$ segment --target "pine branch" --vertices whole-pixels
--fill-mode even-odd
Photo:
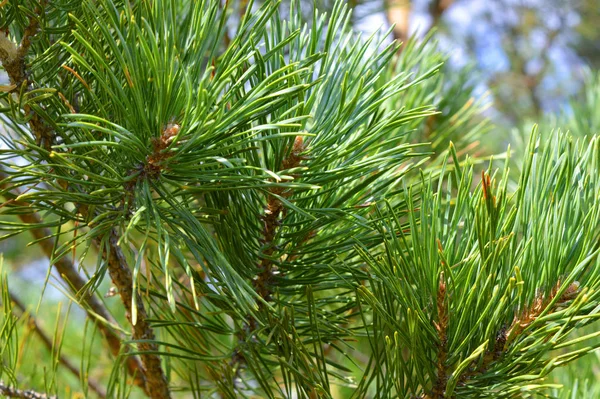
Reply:
[[[146,392],[151,398],[162,399],[170,397],[167,379],[162,369],[160,358],[156,353],[158,349],[158,345],[154,343],[155,337],[153,330],[147,321],[147,314],[142,299],[138,293],[133,293],[133,277],[124,255],[118,244],[119,236],[115,229],[110,232],[109,241],[110,250],[103,249],[103,255],[107,261],[109,274],[113,283],[117,288],[126,311],[126,315],[133,327],[133,339],[143,341],[138,343],[139,348],[146,378]],[[133,295],[136,295],[136,319],[134,323],[131,308],[133,303]]]
[[[11,81],[17,88],[25,84],[27,75],[26,71],[25,56],[31,44],[31,39],[39,27],[39,21],[35,18],[31,18],[29,26],[25,30],[21,43],[16,51],[11,46],[16,47],[4,36],[0,42],[5,48],[0,53],[0,59]],[[32,131],[37,140],[38,144],[42,143],[49,150],[52,141],[49,130],[42,121],[39,115],[32,111],[29,105],[24,105],[25,114],[32,114],[29,124]],[[55,262],[55,266],[61,275],[71,287],[78,291],[85,287],[85,282],[77,272],[74,266],[63,257]],[[137,358],[131,357],[127,361],[129,372],[135,375],[135,384],[147,390],[145,381],[142,373],[136,373],[137,370],[143,370]],[[102,324],[98,323],[108,342],[113,354],[118,355],[120,351],[121,340],[113,331],[108,329]],[[108,321],[112,320],[108,313],[96,298],[92,296],[82,298],[94,312]],[[42,222],[36,213],[18,215],[24,223],[33,224],[38,224]],[[31,234],[38,240],[52,235],[48,229],[33,229]],[[46,240],[38,241],[47,256],[52,260],[53,246]],[[36,9],[37,14],[42,10]],[[32,88],[28,86],[28,91]]]
[[[277,196],[281,196],[285,198],[290,197],[294,191],[290,189],[274,188],[269,191],[276,195],[268,195],[265,213],[262,217],[263,225],[263,236],[262,240],[264,247],[263,255],[258,266],[259,272],[256,277],[252,280],[253,287],[258,294],[265,300],[271,300],[272,292],[271,286],[276,268],[272,259],[275,253],[277,248],[274,242],[281,223],[281,217],[285,215],[286,209],[283,203]],[[304,140],[302,136],[296,136],[290,152],[281,162],[281,171],[298,167],[303,160],[308,159],[302,154],[305,150]],[[246,319],[246,327],[237,336],[240,342],[243,341],[245,335],[251,334],[258,327],[255,319],[251,316]],[[238,349],[234,353],[231,360],[231,366],[245,362],[244,354]],[[236,367],[235,375],[233,377],[233,385],[239,376],[240,368]],[[295,256],[291,254],[291,259]],[[258,306],[263,306],[260,302]]]
[[[100,301],[92,294],[81,296],[80,300],[88,306],[83,308],[85,309],[89,318],[95,323],[102,333],[112,353],[116,358],[121,352],[121,348],[122,338],[109,326],[118,324],[116,321]],[[65,257],[61,257],[55,261],[53,265],[57,271],[59,275],[74,292],[78,293],[87,285],[87,281],[83,279],[77,270],[76,266]],[[47,238],[53,236],[52,230],[45,228],[30,228],[30,232],[48,259],[52,259],[54,252],[54,246]],[[143,389],[145,388],[145,382],[143,374],[141,373],[142,365],[139,359],[135,356],[129,356],[126,361],[129,374],[133,376],[135,385]],[[40,225],[44,222],[37,213],[19,213],[18,216],[22,222],[31,226]],[[29,204],[21,200],[16,199],[18,195],[14,198],[9,200],[3,205],[11,204],[22,207],[29,207]],[[0,171],[0,179],[4,179],[6,175]],[[5,185],[1,188],[6,189]]]
[[[49,396],[45,394],[42,394],[32,390],[22,390],[5,385],[4,382],[0,381],[0,393],[6,397],[11,398],[34,399],[57,399],[57,396]]]
[[[30,313],[28,316],[28,325],[38,336],[48,351],[52,352],[54,345],[52,340],[43,330],[39,325],[34,317]],[[81,380],[81,374],[79,368],[66,357],[61,354],[58,359],[60,363],[72,373],[79,380]],[[100,385],[98,381],[92,378],[87,378],[88,386],[102,398],[106,398],[106,390]],[[20,311],[22,315],[26,315],[27,310],[24,304],[12,292],[8,292],[11,300]]]

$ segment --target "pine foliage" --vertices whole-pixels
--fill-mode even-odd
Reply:
[[[279,2],[241,3],[231,9],[216,1],[7,0],[0,9],[0,59],[10,81],[0,93],[4,145],[0,152],[1,227],[4,241],[28,231],[50,261],[53,278],[74,305],[86,311],[81,345],[62,351],[73,315],[57,316],[55,333],[49,332],[51,359],[41,378],[34,378],[22,359],[22,346],[45,335],[38,315],[21,306],[6,276],[2,279],[3,307],[1,393],[29,390],[63,396],[68,389],[99,397],[166,397],[363,398],[522,397],[553,388],[542,380],[550,371],[592,351],[597,344],[572,348],[596,334],[575,338],[570,333],[594,321],[598,316],[600,189],[597,173],[600,151],[598,139],[576,141],[566,134],[543,142],[534,131],[515,182],[507,161],[500,170],[490,165],[477,177],[481,160],[462,156],[474,151],[488,127],[466,73],[451,75],[432,41],[388,44],[384,31],[363,39],[351,29],[348,6],[338,0],[329,15],[314,11],[309,23],[302,20],[299,1],[292,1],[286,16]],[[120,305],[102,291],[110,280]]]

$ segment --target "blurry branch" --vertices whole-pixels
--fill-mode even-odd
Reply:
[[[90,319],[94,321],[104,336],[113,355],[119,356],[121,349],[121,344],[122,338],[112,329],[107,325],[118,324],[104,306],[93,294],[86,294],[79,299],[88,306],[83,308],[85,309]],[[74,264],[65,257],[61,257],[55,261],[53,265],[56,269],[61,277],[76,294],[86,286],[87,282],[78,272]],[[53,259],[54,247],[52,243],[47,239],[53,236],[52,230],[45,228],[41,228],[32,227],[29,231],[40,246],[43,252],[49,259]],[[127,365],[130,375],[134,376],[135,385],[144,388],[145,382],[141,372],[142,368],[140,360],[134,356],[127,357]],[[36,212],[30,213],[19,213],[18,217],[20,218],[22,222],[31,226],[39,225],[44,222]],[[31,205],[17,198],[19,193],[13,193],[16,198],[8,199],[2,206],[10,204],[17,206],[26,207]],[[6,183],[0,183],[0,190],[7,190],[8,188]],[[4,180],[7,176],[0,170],[0,180]]]
[[[550,57],[550,51],[555,44],[560,34],[566,27],[565,17],[561,17],[557,27],[545,30],[546,41],[537,51],[537,55],[542,63],[541,67],[534,71],[528,71],[528,62],[536,55],[526,54],[519,50],[518,43],[522,40],[530,40],[526,32],[532,28],[527,25],[531,23],[523,20],[518,25],[502,26],[505,33],[503,47],[511,66],[511,72],[498,74],[491,79],[490,86],[494,86],[501,90],[510,87],[509,98],[505,99],[499,98],[496,92],[496,104],[514,124],[521,119],[522,111],[518,101],[514,98],[519,95],[524,96],[531,105],[531,112],[535,118],[539,118],[543,112],[543,105],[539,91],[542,82],[552,65]],[[521,6],[519,15],[525,15],[529,12],[533,12],[529,7]],[[489,24],[494,26],[493,15],[488,13],[486,17]]]
[[[432,0],[429,6],[429,11],[432,18],[432,23],[431,27],[437,26],[444,12],[453,4],[454,0]]]
[[[393,25],[393,33],[394,39],[404,42],[408,39],[409,31],[409,21],[411,10],[410,0],[385,0],[384,2],[386,19],[390,25]]]
[[[30,390],[22,390],[10,387],[4,384],[4,382],[0,381],[0,393],[6,397],[11,398],[38,399],[57,399],[56,396],[50,396],[43,394]]]
[[[231,43],[231,39],[227,27],[224,31],[223,40],[224,38],[224,43],[225,47],[229,47],[230,43]],[[226,0],[224,5],[220,0],[219,1],[219,7],[226,10],[229,8],[230,4],[230,0]]]
[[[238,24],[236,28],[238,31],[241,27],[249,4],[249,0],[239,0],[239,2],[234,1],[230,0],[225,0],[224,4],[219,0],[219,6],[227,12],[230,10],[230,6],[235,13],[236,2],[237,4],[237,10]],[[231,39],[229,31],[230,27],[228,26],[224,31],[224,44],[226,48],[231,44]]]
[[[410,32],[410,15],[412,10],[411,1],[409,0],[384,0],[385,13],[388,24],[394,26],[393,31],[394,39],[405,43],[408,40]],[[443,14],[454,2],[454,0],[432,0],[429,4],[428,10],[432,18],[432,22],[427,30],[431,30],[433,27],[437,26]],[[423,34],[428,33],[425,30]]]
[[[35,332],[49,351],[52,352],[54,345],[52,340],[42,329],[38,324],[35,318],[30,313],[29,315],[24,304],[11,292],[9,292],[10,298],[11,300],[21,312],[21,316],[28,314],[28,324],[29,328]],[[69,359],[62,355],[58,357],[59,362],[76,376],[78,380],[81,380],[81,374],[79,368],[72,363]],[[102,398],[106,398],[106,391],[95,379],[87,378],[88,386]]]
[[[240,0],[239,9],[239,14],[240,24],[243,19],[244,18],[247,11],[248,3],[249,0]]]
[[[530,89],[530,94],[534,105],[535,115],[539,117],[543,111],[543,106],[538,96],[537,90],[551,65],[552,61],[550,59],[550,50],[554,44],[557,37],[562,29],[564,22],[561,18],[561,23],[557,29],[553,29],[547,32],[547,40],[544,46],[541,48],[540,53],[543,63],[542,67],[535,73],[528,77],[527,82],[529,83],[527,87]]]

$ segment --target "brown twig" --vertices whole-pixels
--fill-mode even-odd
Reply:
[[[248,5],[249,0],[240,0],[239,7],[239,21],[240,25],[246,14],[248,10],[247,11]]]
[[[402,42],[402,46],[409,39],[410,31],[410,17],[412,10],[411,0],[384,0],[385,16],[389,25],[393,27],[392,33],[395,40]],[[432,0],[429,5],[429,12],[432,18],[432,23],[427,30],[430,30],[437,25],[438,25],[444,12],[453,4],[454,0]]]
[[[52,340],[43,330],[32,315],[28,313],[24,304],[11,292],[9,292],[10,299],[23,315],[27,314],[28,318],[28,327],[35,332],[49,351],[52,352],[54,345]],[[60,364],[61,364],[66,368],[79,380],[81,380],[81,374],[79,368],[73,364],[70,360],[61,354],[58,358]],[[88,385],[99,397],[104,398],[106,397],[106,390],[94,379],[87,377]]]
[[[440,274],[436,302],[438,321],[433,323],[438,335],[438,348],[436,369],[437,371],[437,377],[432,389],[431,395],[427,395],[432,399],[444,398],[448,379],[446,362],[448,354],[447,349],[447,333],[449,318],[448,312],[447,287],[443,270]]]
[[[32,390],[22,390],[8,386],[4,382],[0,381],[0,393],[6,397],[11,398],[34,399],[57,399],[57,396],[49,396],[45,394],[42,394]]]
[[[430,14],[432,17],[433,21],[431,26],[437,26],[444,12],[453,4],[454,0],[434,0],[430,2],[429,9]]]
[[[137,344],[141,354],[144,373],[146,377],[146,393],[152,398],[161,399],[170,398],[168,383],[162,368],[160,358],[156,353],[159,345],[151,341],[155,339],[154,333],[147,321],[147,314],[141,296],[133,291],[133,277],[124,255],[118,244],[119,238],[117,231],[113,229],[110,233],[109,240],[109,250],[102,248],[103,255],[107,261],[109,274],[113,283],[117,288],[126,311],[126,317],[132,325],[134,340],[144,341]],[[132,313],[133,295],[136,296],[136,309],[137,319],[133,320]]]

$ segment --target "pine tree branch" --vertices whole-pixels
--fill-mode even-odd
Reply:
[[[117,325],[116,321],[100,301],[93,294],[86,294],[79,299],[88,306],[83,308],[85,309],[89,318],[95,322],[97,326],[104,336],[112,354],[116,357],[121,353],[121,348],[122,338],[108,325]],[[87,282],[84,278],[82,278],[74,264],[65,257],[63,257],[55,261],[53,265],[58,272],[59,275],[75,293],[79,292],[86,286]],[[47,228],[33,228],[29,230],[48,259],[52,259],[54,252],[54,246],[47,238],[53,235],[51,230]],[[143,370],[140,359],[135,356],[128,356],[126,363],[130,375],[134,376],[134,382],[136,386],[145,389],[145,380],[141,371]],[[23,223],[30,225],[39,225],[44,222],[36,212],[30,213],[19,213],[18,216]],[[11,204],[22,207],[29,207],[29,204],[21,200],[17,200],[18,193],[12,193],[17,194],[14,199],[10,199],[3,205]],[[4,180],[7,176],[0,170],[0,180]],[[1,184],[0,188],[7,189],[6,184]],[[101,322],[102,318],[106,322]]]
[[[0,393],[6,397],[11,398],[36,399],[57,399],[57,396],[50,396],[36,392],[32,390],[22,390],[8,386],[2,381],[0,381]]]
[[[37,19],[31,17],[30,24],[26,29],[22,42],[16,52],[16,57],[13,56],[12,48],[8,47],[10,51],[0,51],[0,60],[8,74],[12,84],[18,87],[26,83],[25,55],[31,43],[31,38],[39,27]],[[141,354],[143,369],[136,364],[135,369],[143,370],[147,374],[145,384],[140,374],[136,375],[136,385],[142,386],[147,394],[153,398],[170,398],[166,378],[163,372],[158,355]],[[114,230],[110,238],[111,250],[108,261],[110,277],[118,288],[126,309],[130,308],[132,293],[132,278],[124,257],[118,245]],[[52,143],[52,132],[32,109],[27,104],[23,110],[32,116],[29,123],[38,143],[49,149]],[[62,257],[55,265],[60,274],[78,291],[86,284],[72,265]],[[150,340],[154,339],[153,331],[145,321],[146,315],[143,303],[139,299],[138,304],[138,322],[133,327],[133,335],[134,339]],[[111,319],[103,316],[108,314],[94,297],[83,298],[97,314],[101,315],[107,320]],[[23,222],[37,224],[41,222],[36,213],[19,215]],[[111,348],[120,347],[121,341],[114,333],[105,334]],[[32,233],[37,240],[52,235],[48,229],[33,229]],[[43,240],[39,243],[50,258],[53,252],[52,246],[47,240]],[[142,351],[156,351],[157,345],[148,343],[141,343],[139,346]],[[10,42],[6,38],[6,34],[0,32],[4,40],[0,41],[0,45],[10,46]],[[129,360],[128,367],[131,373],[133,367]],[[131,312],[127,310],[128,317],[131,322]]]
[[[158,350],[158,345],[152,342],[155,338],[154,332],[147,321],[147,314],[141,296],[133,291],[133,277],[124,255],[118,244],[119,236],[115,229],[110,231],[109,242],[110,251],[103,250],[103,255],[107,261],[109,274],[118,291],[126,310],[126,315],[132,326],[134,340],[145,341],[138,343],[138,347],[141,352],[148,352],[140,354],[144,368],[144,373],[146,377],[146,393],[152,398],[159,399],[170,398],[168,383],[161,365],[160,357],[155,354]],[[131,309],[133,302],[133,295],[136,295],[136,310],[137,316],[134,324]]]
[[[35,332],[49,351],[52,352],[54,345],[52,340],[43,330],[39,325],[34,317],[30,314],[28,314],[28,322],[29,328]],[[70,359],[62,355],[60,355],[58,359],[60,363],[72,373],[79,380],[81,380],[81,374],[79,368],[72,363]],[[106,391],[99,383],[99,382],[92,378],[87,378],[88,386],[97,394],[102,398],[106,398]],[[11,300],[20,311],[22,316],[23,315],[27,314],[27,310],[24,304],[13,293],[9,291],[9,295]]]
[[[263,226],[262,239],[264,247],[263,255],[258,265],[259,272],[252,282],[253,287],[258,294],[265,300],[271,300],[272,293],[272,289],[271,285],[273,280],[275,270],[275,266],[272,258],[277,248],[274,243],[277,232],[281,224],[280,217],[285,214],[286,209],[281,201],[276,196],[268,195],[264,216],[262,216]],[[307,158],[301,154],[305,151],[304,141],[302,136],[296,136],[289,155],[282,160],[281,166],[281,170],[286,170],[300,166],[301,161]],[[245,322],[245,328],[236,335],[240,343],[244,340],[244,336],[252,334],[257,328],[256,320],[250,316]],[[231,360],[231,366],[245,362],[244,354],[238,349],[234,353]],[[276,188],[270,191],[277,196],[289,197],[293,190]],[[232,380],[234,385],[240,371],[238,366]],[[262,302],[258,306],[263,307]],[[310,233],[307,239],[311,238]],[[220,395],[225,395],[222,391]]]

